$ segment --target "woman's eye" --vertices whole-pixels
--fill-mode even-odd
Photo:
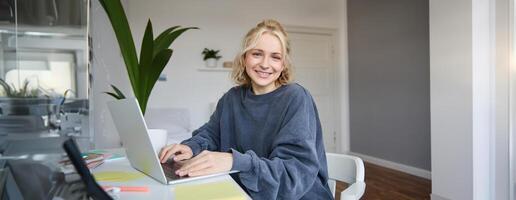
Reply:
[[[261,56],[261,53],[256,52],[251,54],[254,56]]]
[[[277,61],[281,60],[281,57],[271,57],[275,60],[279,60]]]

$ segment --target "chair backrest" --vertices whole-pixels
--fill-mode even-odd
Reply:
[[[329,184],[333,194],[335,195],[335,180],[347,183],[350,185],[356,182],[364,182],[365,175],[365,171],[363,161],[359,157],[348,155],[332,153],[326,153],[328,168],[329,180],[330,178]]]

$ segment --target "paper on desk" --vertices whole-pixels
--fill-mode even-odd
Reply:
[[[245,200],[245,197],[235,184],[229,181],[222,182],[208,183],[203,184],[187,185],[179,185],[175,187],[175,196],[177,200],[205,199],[206,200]]]
[[[100,171],[102,172],[97,172],[93,173],[94,178],[95,176],[96,181],[101,181],[120,182],[125,182],[130,181],[141,178],[144,176],[142,173],[136,172],[116,171]]]
[[[117,160],[118,159],[125,158],[125,155],[123,153],[119,152],[111,152],[106,150],[98,149],[94,149],[96,150],[91,150],[86,153],[91,153],[102,154],[104,155],[105,161]]]

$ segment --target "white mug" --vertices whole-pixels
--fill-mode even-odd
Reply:
[[[162,147],[164,147],[167,143],[168,136],[167,135],[167,130],[163,129],[148,129],[149,136],[152,144],[153,148],[158,155]]]

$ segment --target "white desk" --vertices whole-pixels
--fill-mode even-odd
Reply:
[[[161,199],[174,200],[175,198],[174,189],[176,185],[187,185],[207,183],[222,181],[230,181],[248,198],[246,199],[251,199],[237,183],[228,175],[219,176],[215,177],[192,181],[187,182],[174,185],[165,185],[148,176],[145,175],[135,180],[124,182],[115,182],[99,181],[99,185],[112,186],[148,186],[150,192],[122,192],[118,193],[120,199]],[[93,173],[105,171],[121,171],[141,173],[132,167],[127,159],[123,158],[117,160],[107,161],[101,165],[91,171]]]

